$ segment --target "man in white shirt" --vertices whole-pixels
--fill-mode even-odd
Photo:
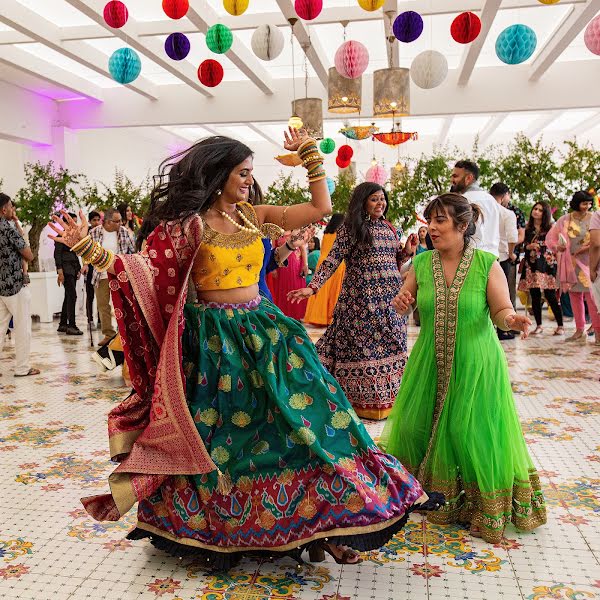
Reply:
[[[514,262],[516,258],[514,251],[515,247],[519,240],[516,214],[504,206],[505,194],[492,193],[499,188],[502,184],[494,184],[489,192],[495,199],[498,204],[500,220],[499,257],[499,261],[510,288],[511,266]],[[497,329],[499,340],[514,339],[514,334]]]
[[[110,208],[104,212],[104,222],[90,231],[90,235],[94,241],[98,242],[106,249],[111,251],[115,254],[129,254],[135,252],[132,240],[126,228],[121,225],[121,216],[118,210]],[[102,331],[104,339],[99,342],[100,347],[106,345],[116,334],[112,321],[110,302],[110,293],[108,277],[106,272],[100,272],[95,269],[92,278],[92,283],[96,288],[96,296]]]
[[[479,187],[477,183],[479,175],[479,168],[476,163],[466,160],[461,160],[455,164],[451,177],[452,186],[451,191],[461,194],[472,204],[477,204],[481,209],[483,216],[483,221],[478,222],[473,240],[477,249],[484,250],[498,257],[500,241],[500,218],[498,204],[490,194]]]

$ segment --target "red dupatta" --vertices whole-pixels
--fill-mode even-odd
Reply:
[[[168,476],[179,474],[191,475],[207,473],[217,468],[208,454],[187,407],[183,369],[181,340],[185,323],[183,314],[190,272],[202,238],[203,228],[201,219],[197,215],[180,222],[173,222],[158,226],[148,238],[146,249],[136,255],[118,255],[114,266],[116,275],[109,275],[111,293],[124,352],[134,389],[129,397],[109,413],[108,423],[111,458],[121,463],[109,477],[110,494],[82,498],[86,511],[97,520],[116,521],[130,510],[134,503],[153,493]]]

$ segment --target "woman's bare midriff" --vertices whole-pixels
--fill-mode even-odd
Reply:
[[[259,294],[259,289],[257,284],[246,287],[227,290],[219,290],[198,292],[198,300],[206,302],[214,302],[222,304],[238,304],[248,302],[256,298]]]

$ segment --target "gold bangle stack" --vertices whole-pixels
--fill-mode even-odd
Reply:
[[[325,179],[326,173],[323,167],[324,160],[321,154],[319,153],[316,141],[309,137],[298,149],[298,155],[302,161],[303,165],[307,170],[309,183]]]
[[[112,264],[114,259],[114,253],[104,248],[97,242],[93,241],[89,235],[70,249],[79,256],[80,256],[85,264],[91,264],[100,272],[104,272],[108,270]]]

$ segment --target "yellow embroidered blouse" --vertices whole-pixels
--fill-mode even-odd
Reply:
[[[223,234],[212,229],[205,221],[203,239],[197,254],[192,271],[192,277],[195,287],[200,291],[207,291],[224,290],[250,286],[258,283],[264,256],[264,248],[261,236],[251,232],[241,231],[231,234]],[[255,226],[259,227],[258,221],[254,208],[248,202],[238,203],[238,208]]]

